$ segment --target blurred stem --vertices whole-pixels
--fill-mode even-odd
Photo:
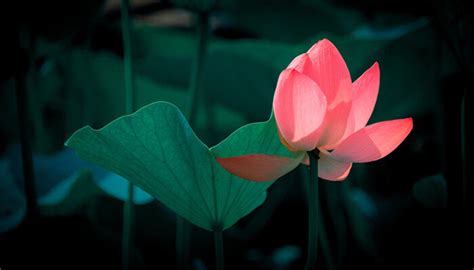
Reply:
[[[122,268],[125,270],[129,269],[131,264],[130,261],[132,251],[133,235],[134,211],[134,193],[133,195],[134,187],[130,181],[128,184],[128,194],[127,199],[124,205],[123,227],[122,240]]]
[[[216,264],[215,269],[218,270],[224,270],[224,258],[223,239],[223,231],[220,229],[214,231],[215,252]]]
[[[199,13],[197,19],[197,32],[198,40],[196,56],[195,60],[193,64],[191,76],[189,93],[187,106],[186,111],[186,116],[192,128],[195,121],[196,116],[197,100],[200,88],[200,84],[202,79],[203,66],[207,48],[208,37],[209,27],[209,19],[207,13]]]
[[[191,127],[195,129],[195,125],[197,113],[197,101],[201,80],[202,78],[203,66],[207,48],[209,26],[208,13],[199,13],[197,19],[197,42],[196,57],[193,64],[190,82],[188,100],[185,115]],[[176,243],[177,263],[178,269],[182,270],[186,269],[190,256],[190,248],[192,225],[187,221],[177,214],[176,219]]]
[[[28,105],[28,96],[26,86],[28,64],[34,70],[34,65],[32,64],[31,55],[27,55],[25,50],[20,50],[18,65],[15,76],[17,111],[18,116],[22,159],[22,165],[24,181],[24,187],[27,203],[27,221],[30,222],[36,218],[38,212],[37,210],[36,191],[34,175],[34,171],[32,153],[31,140],[29,131],[31,130],[27,103]],[[19,43],[21,49],[26,45],[31,53],[32,50],[31,37],[28,32],[23,29],[19,31]]]
[[[333,259],[329,245],[328,234],[328,232],[325,226],[324,219],[319,217],[318,221],[319,227],[318,231],[319,235],[319,239],[320,247],[322,255],[326,262],[326,269],[329,270],[335,269]],[[322,214],[322,211],[321,204],[318,203],[319,208],[318,209]]]
[[[190,247],[191,229],[192,231],[191,223],[186,220],[177,214],[176,219],[176,246],[177,258],[176,256],[177,269],[181,270],[185,270],[189,261]]]
[[[124,55],[124,73],[125,95],[125,113],[128,114],[132,113],[134,109],[134,83],[133,76],[132,53],[131,28],[132,23],[129,16],[129,10],[130,8],[128,0],[121,0],[121,13],[122,31]],[[124,205],[123,220],[122,245],[122,268],[126,270],[130,268],[130,263],[133,238],[134,204],[134,185],[129,181],[128,188],[128,194],[127,199]]]
[[[319,190],[318,167],[319,152],[317,149],[314,151],[308,152],[310,163],[309,195],[308,198],[308,239],[307,254],[307,258],[305,266],[305,270],[310,270],[314,269],[316,261],[317,255],[318,231],[318,220],[319,200],[318,196]]]
[[[467,89],[464,89],[464,91],[461,102],[461,146],[462,164],[463,186],[463,202],[466,206],[467,202],[468,185],[467,174],[466,151],[466,131],[465,127],[466,119],[466,101]]]
[[[336,244],[334,246],[334,261],[339,267],[335,268],[341,268],[341,266],[347,253],[347,249],[348,229],[346,212],[342,203],[344,196],[343,194],[344,182],[324,182],[324,185],[322,189],[322,196],[320,196],[320,201],[325,200],[327,207],[327,219],[328,223],[333,225],[334,231],[334,236],[333,240]],[[322,241],[323,230],[320,226],[319,236],[321,237],[320,245],[322,253],[324,250],[321,243]],[[324,223],[322,222],[318,224]]]
[[[472,213],[474,208],[473,201],[473,194],[474,196],[473,188],[472,169],[470,165],[472,162],[472,136],[471,131],[473,128],[471,127],[473,122],[472,119],[472,91],[474,89],[466,87],[464,90],[461,107],[461,138],[462,160],[463,172],[462,170],[463,180],[463,194],[464,204],[468,213]]]
[[[125,110],[126,114],[132,113],[134,109],[134,84],[133,75],[132,53],[131,28],[132,23],[129,16],[129,0],[121,0],[122,28],[123,45],[124,63],[124,72],[125,94]]]

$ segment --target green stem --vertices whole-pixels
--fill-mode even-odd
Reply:
[[[333,256],[331,256],[331,251],[329,247],[328,232],[325,226],[325,222],[324,222],[323,218],[320,217],[318,221],[319,226],[318,231],[319,238],[318,236],[322,258],[325,259],[326,265],[325,263],[326,267],[325,269],[330,270],[335,269],[333,258]],[[319,211],[321,212],[321,204],[317,204],[319,205]]]
[[[310,161],[310,174],[309,185],[308,208],[308,239],[307,254],[307,258],[305,266],[305,270],[310,270],[314,269],[316,261],[317,256],[318,230],[318,216],[319,204],[318,191],[319,187],[318,172],[318,166],[319,152],[308,152],[309,157]]]
[[[134,195],[133,193],[134,189],[133,185],[130,181],[128,184],[128,194],[127,199],[124,205],[123,229],[122,236],[122,268],[125,270],[129,269],[131,265],[131,255],[133,238],[134,204]]]
[[[24,181],[24,187],[27,205],[27,221],[30,222],[34,220],[37,215],[37,210],[36,191],[33,165],[32,150],[29,130],[30,132],[28,108],[28,98],[26,85],[28,62],[33,62],[28,60],[26,56],[24,58],[25,61],[21,61],[24,55],[20,55],[19,60],[19,66],[16,71],[15,77],[17,109],[21,148],[22,160],[22,165]],[[20,47],[26,46],[31,47],[31,45],[28,41],[29,37],[26,31],[20,31],[19,39]],[[33,70],[34,69],[34,65],[29,64]]]
[[[467,202],[467,193],[468,187],[466,173],[467,169],[466,156],[466,128],[465,130],[466,116],[465,111],[467,90],[465,89],[462,97],[461,104],[461,146],[462,168],[463,188],[462,193],[463,191],[462,197],[463,195],[463,203],[466,204]]]
[[[123,45],[124,63],[124,73],[125,95],[125,111],[127,115],[133,112],[135,103],[134,88],[134,78],[132,59],[132,45],[131,34],[132,22],[129,16],[129,9],[130,9],[128,0],[121,0],[122,28]]]
[[[124,75],[125,97],[125,113],[128,114],[133,113],[135,104],[132,56],[132,49],[131,33],[132,23],[129,16],[129,0],[121,0],[122,31],[124,54]],[[127,199],[124,205],[122,241],[122,268],[126,270],[130,268],[130,262],[133,239],[134,204],[134,185],[129,181],[128,188],[128,194]]]
[[[191,127],[195,129],[195,124],[197,112],[197,100],[201,82],[204,62],[207,48],[209,23],[208,14],[206,13],[199,13],[197,19],[197,42],[196,57],[193,64],[190,82],[188,100],[185,115]],[[191,232],[192,228],[191,224],[180,216],[176,216],[176,252],[177,256],[176,261],[178,269],[182,270],[186,269],[189,259],[191,236]]]
[[[191,233],[192,228],[191,223],[187,221],[180,216],[176,216],[176,246],[177,258],[176,256],[177,269],[182,270],[186,269],[189,262],[190,247]]]
[[[219,229],[214,231],[215,254],[216,262],[215,270],[224,270],[224,257],[223,238],[223,234],[222,230]]]
[[[204,63],[207,47],[209,32],[209,19],[207,13],[199,13],[197,20],[197,28],[198,44],[196,54],[196,58],[193,64],[192,72],[191,76],[189,94],[187,106],[186,111],[186,116],[192,128],[195,121],[196,115],[197,102],[196,102],[200,88]]]

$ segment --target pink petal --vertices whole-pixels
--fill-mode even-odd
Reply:
[[[371,115],[374,109],[378,94],[380,79],[380,72],[378,63],[376,62],[353,83],[352,86],[353,91],[352,96],[352,111],[354,118],[354,127],[356,131],[366,126]]]
[[[341,142],[353,133],[366,126],[367,123],[374,109],[376,102],[379,88],[380,76],[379,64],[376,62],[357,79],[352,85],[352,105],[347,124],[344,134],[337,144],[327,147],[330,149],[335,148],[339,142]]]
[[[313,75],[313,64],[311,59],[308,53],[303,53],[298,56],[292,60],[292,62],[288,65],[287,69],[294,69],[310,77],[312,73]]]
[[[324,39],[313,45],[314,46],[307,51],[312,61],[313,67],[310,74],[306,73],[305,74],[311,77],[316,82],[327,98],[328,109],[331,110],[336,106],[342,102],[349,102],[351,99],[351,85],[352,83],[349,71],[343,58],[335,46],[328,39]]]
[[[294,149],[302,151],[314,150],[317,139],[317,130],[323,121],[327,106],[326,99],[316,83],[307,76],[293,69],[286,69],[280,74],[275,93],[273,103],[274,112],[276,121],[279,131],[286,142]]]
[[[349,71],[344,60],[335,46],[328,39],[323,39],[315,44],[308,52],[313,64],[312,69],[304,68],[305,74],[312,78],[318,85],[326,97],[327,103],[327,109],[326,118],[318,133],[319,140],[316,146],[326,148],[325,146],[332,145],[338,142],[344,134],[351,109],[352,89],[352,83]]]
[[[352,162],[346,162],[337,160],[333,158],[330,153],[325,153],[324,151],[320,151],[320,158],[318,161],[318,176],[323,179],[333,181],[342,181],[348,176],[352,166]]]
[[[338,104],[334,109],[326,111],[326,116],[323,123],[318,131],[318,138],[317,147],[320,147],[324,149],[333,149],[332,145],[335,145],[343,136],[347,126],[351,109],[351,102],[345,103],[346,102]]]
[[[222,158],[217,157],[216,159],[221,166],[231,173],[245,179],[255,181],[271,181],[279,178],[295,168],[301,162],[302,158],[294,159],[284,157],[261,154],[250,154],[250,155]]]
[[[412,118],[401,119],[381,122],[370,125],[354,133],[336,147],[331,154],[335,159],[348,162],[357,162],[357,163],[374,161],[384,157],[390,153],[400,145],[402,141],[406,138],[413,128],[413,122]]]

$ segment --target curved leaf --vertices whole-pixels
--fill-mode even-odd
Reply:
[[[238,129],[219,144],[211,148],[211,152],[217,159],[222,166],[232,173],[246,179],[256,181],[264,181],[275,180],[292,170],[301,163],[305,155],[305,151],[290,151],[280,140],[273,113],[271,118],[265,122],[253,123],[249,124]]]
[[[177,107],[169,103],[163,102],[156,102],[144,107],[133,114],[121,117],[99,130],[95,130],[88,126],[76,131],[65,144],[75,149],[82,158],[102,166],[124,177],[153,196],[174,211],[196,225],[208,230],[225,229],[231,226],[242,217],[249,213],[264,201],[266,196],[266,190],[272,183],[257,183],[244,180],[229,173],[217,163],[207,147],[198,139]]]
[[[253,154],[259,154],[272,155],[295,159],[302,159],[304,155],[305,151],[291,151],[285,146],[281,142],[279,137],[274,115],[272,114],[268,121],[248,124],[236,130],[224,140],[210,149],[215,156],[222,157],[232,157]]]

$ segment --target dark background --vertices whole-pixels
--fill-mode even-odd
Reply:
[[[470,269],[474,268],[472,232],[472,143],[473,39],[473,12],[466,1],[286,0],[222,0],[210,4],[205,1],[163,1],[141,0],[132,2],[133,29],[132,33],[133,53],[138,107],[159,100],[168,100],[184,110],[193,60],[196,50],[195,15],[209,9],[211,36],[203,71],[202,90],[198,99],[196,133],[209,146],[215,145],[234,130],[246,123],[266,120],[270,112],[274,88],[280,71],[297,55],[305,51],[320,38],[328,38],[337,46],[346,61],[354,80],[377,60],[381,66],[381,83],[379,97],[371,122],[413,116],[414,129],[405,142],[393,153],[382,160],[367,164],[356,164],[347,180],[340,183],[321,181],[322,233],[317,269],[402,269],[416,267],[423,269]],[[34,268],[65,269],[120,268],[123,194],[114,185],[105,185],[104,171],[80,161],[73,152],[64,148],[63,143],[76,130],[85,125],[100,127],[124,113],[123,56],[119,2],[112,0],[46,1],[3,1],[0,5],[0,265],[1,270]],[[302,269],[305,255],[306,235],[305,169],[301,168],[278,180],[270,189],[267,200],[262,206],[225,232],[226,269]],[[175,269],[175,216],[169,209],[143,195],[143,204],[137,205],[133,269]],[[25,84],[27,131],[34,155],[36,188],[39,204],[36,215],[27,211],[19,146],[20,139],[16,87],[20,81]],[[213,269],[213,246],[212,233],[193,227],[191,269]],[[66,182],[71,184],[67,190],[56,188]]]

